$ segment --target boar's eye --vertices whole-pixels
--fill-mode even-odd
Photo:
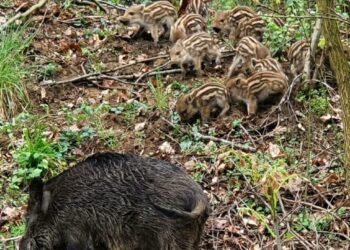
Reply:
[[[134,12],[130,12],[129,15],[133,16],[135,13]]]
[[[219,21],[222,23],[224,23],[225,20],[223,19]]]
[[[174,54],[176,55],[180,55],[180,51],[179,51]]]

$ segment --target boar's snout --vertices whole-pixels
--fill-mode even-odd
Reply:
[[[222,30],[221,29],[217,27],[213,27],[213,30],[217,33],[218,33]]]

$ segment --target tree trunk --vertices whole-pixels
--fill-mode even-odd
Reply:
[[[345,149],[344,165],[346,173],[346,186],[348,194],[350,194],[350,68],[348,64],[346,56],[344,52],[337,21],[327,18],[333,16],[333,12],[335,8],[335,0],[317,0],[318,5],[319,9],[320,15],[323,16],[322,29],[326,42],[326,47],[330,58],[331,66],[335,74],[341,98],[341,104],[343,113],[344,135],[344,151]]]

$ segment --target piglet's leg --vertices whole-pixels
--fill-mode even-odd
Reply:
[[[218,118],[220,118],[224,116],[230,108],[230,105],[226,102],[224,105],[223,109],[222,110],[218,116]]]
[[[155,26],[151,26],[150,31],[152,37],[154,41],[155,46],[156,45],[158,44],[161,28],[157,25],[153,25]]]
[[[205,122],[206,122],[210,120],[211,116],[211,110],[210,105],[206,105],[202,107],[201,106],[200,113],[201,117],[204,123]]]
[[[229,68],[228,72],[227,77],[231,77],[234,76],[235,72],[235,67],[233,67],[232,63],[231,66]]]
[[[256,114],[257,110],[257,98],[253,96],[250,96],[247,101],[246,103],[247,103],[248,116],[251,116]]]
[[[197,57],[194,59],[195,67],[196,71],[198,76],[202,76],[204,72],[203,73],[202,66],[202,61],[203,61],[201,57]]]

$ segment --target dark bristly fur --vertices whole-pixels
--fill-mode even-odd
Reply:
[[[27,231],[20,243],[20,250],[58,250],[62,249],[107,250],[159,250],[193,250],[198,249],[199,240],[208,214],[208,201],[200,187],[179,167],[163,161],[136,156],[113,153],[98,153],[57,176],[44,184],[40,181],[34,181],[30,187],[30,194]]]

